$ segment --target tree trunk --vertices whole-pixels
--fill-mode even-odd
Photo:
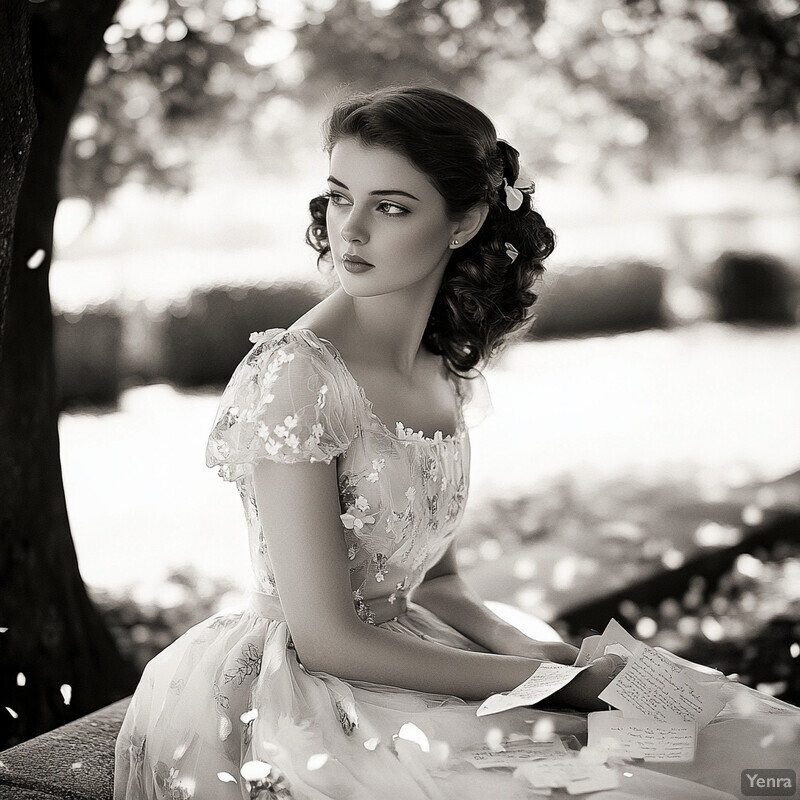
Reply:
[[[69,123],[83,88],[86,73],[121,0],[52,0],[31,6],[29,30],[34,99],[38,120],[17,204],[0,367],[0,624],[7,629],[0,640],[0,705],[11,707],[13,715],[1,709],[0,740],[10,745],[75,718],[129,693],[137,681],[134,669],[122,659],[99,613],[90,601],[81,578],[69,527],[61,475],[50,300],[48,278],[52,254],[54,216],[58,202],[58,165]],[[37,267],[30,259],[41,249],[45,255]],[[69,685],[71,696],[67,704],[61,687]]]

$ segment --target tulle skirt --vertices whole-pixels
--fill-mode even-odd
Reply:
[[[426,693],[366,682],[344,681],[326,673],[305,670],[296,657],[285,621],[270,619],[250,606],[240,612],[217,615],[194,626],[148,663],[126,714],[117,742],[114,800],[189,800],[228,800],[282,798],[297,800],[401,798],[405,800],[475,800],[541,797],[509,769],[477,769],[462,754],[496,738],[545,730],[586,743],[586,715],[576,712],[550,712],[524,708],[477,718],[478,703],[443,694]],[[713,786],[735,791],[742,768],[760,765],[745,763],[748,751],[753,761],[754,736],[775,736],[769,721],[727,719],[705,727],[695,764],[657,770],[626,766],[621,786],[609,798],[727,798]],[[380,623],[383,628],[457,648],[486,652],[426,609],[411,602],[402,616]]]

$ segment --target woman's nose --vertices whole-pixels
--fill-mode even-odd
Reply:
[[[340,232],[343,239],[348,242],[356,242],[362,244],[366,243],[369,238],[367,226],[362,213],[351,207],[350,211],[345,220]]]

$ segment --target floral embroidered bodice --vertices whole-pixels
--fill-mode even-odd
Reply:
[[[439,430],[430,438],[397,422],[393,432],[374,414],[369,400],[332,344],[306,329],[275,328],[250,336],[254,346],[235,371],[223,395],[206,451],[207,466],[217,466],[223,479],[236,482],[244,507],[249,532],[250,550],[257,588],[266,594],[277,595],[273,572],[255,500],[252,476],[253,465],[263,458],[284,463],[336,460],[342,530],[347,547],[354,604],[362,620],[374,622],[369,600],[380,596],[393,603],[416,587],[449,546],[463,513],[469,485],[469,442],[466,411],[468,406],[474,423],[492,408],[484,378],[477,370],[474,378],[462,378],[449,374],[458,403],[456,432],[445,437]]]

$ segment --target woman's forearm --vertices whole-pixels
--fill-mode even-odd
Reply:
[[[469,700],[484,699],[493,693],[509,691],[530,677],[541,662],[535,659],[462,650],[360,622],[328,639],[325,647],[304,656],[298,649],[298,656],[307,670],[329,673],[345,680],[364,681],[433,693],[450,694]]]
[[[493,653],[502,654],[519,642],[530,641],[515,627],[506,622],[486,608],[481,599],[458,574],[447,574],[423,582],[414,592],[411,598],[414,602],[427,608],[449,625]]]

